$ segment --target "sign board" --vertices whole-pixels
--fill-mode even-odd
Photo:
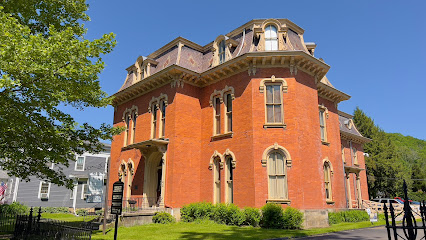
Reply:
[[[120,181],[118,181],[113,184],[112,202],[111,209],[111,214],[114,214],[121,215],[122,211],[123,195],[124,187],[124,183]]]

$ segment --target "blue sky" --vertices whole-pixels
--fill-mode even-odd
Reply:
[[[109,94],[114,94],[122,85],[126,75],[125,68],[133,64],[138,56],[146,56],[180,35],[203,46],[214,40],[219,34],[225,34],[251,20],[259,18],[288,18],[305,30],[304,40],[318,44],[314,56],[323,58],[331,67],[327,76],[336,88],[352,96],[350,100],[339,104],[340,110],[350,113],[358,106],[387,132],[397,132],[426,140],[426,109],[425,105],[426,85],[425,81],[426,59],[426,1],[253,1],[136,1],[88,0],[90,7],[88,13],[91,18],[90,22],[84,23],[88,29],[86,37],[90,39],[99,38],[102,34],[112,32],[116,34],[117,45],[113,52],[103,57],[106,66],[99,78],[103,90]],[[70,110],[79,123],[88,122],[96,127],[105,122],[112,125],[113,107],[99,109],[88,108],[83,111]]]

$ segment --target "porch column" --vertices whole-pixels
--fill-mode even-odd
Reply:
[[[166,169],[167,163],[166,165],[167,159],[167,146],[163,145],[164,146],[158,146],[158,150],[163,154],[162,157],[162,171],[161,184],[161,188],[160,199],[159,208],[163,208],[165,207],[165,203],[164,199],[165,195],[165,189],[166,173]]]
[[[356,175],[357,194],[358,204],[358,208],[362,208],[362,201],[361,194],[361,190],[360,177],[358,172]]]
[[[349,189],[351,189],[350,184],[350,173],[347,172],[346,175],[346,182],[347,190],[346,188],[347,193],[348,203],[348,208],[352,208],[351,190]]]
[[[143,193],[142,208],[149,208],[149,204],[147,196],[148,184],[149,184],[147,179],[149,178],[148,175],[149,174],[148,165],[149,158],[150,156],[147,151],[141,151],[144,157],[144,174],[143,189]]]

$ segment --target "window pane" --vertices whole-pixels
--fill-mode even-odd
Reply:
[[[283,176],[277,176],[277,180],[275,181],[277,181],[276,186],[277,184],[277,191],[276,189],[277,194],[276,198],[281,199],[285,199],[285,193],[284,195],[285,189],[285,177]]]
[[[275,175],[276,169],[275,153],[273,153],[269,155],[268,162],[269,175]]]
[[[269,28],[270,26],[270,38],[277,38],[277,30],[275,26],[270,25]]]
[[[324,126],[324,112],[323,111],[319,111],[320,123],[321,126]]]
[[[267,122],[272,123],[274,122],[274,115],[273,110],[274,112],[273,107],[273,105],[267,105]]]
[[[232,113],[229,113],[228,116],[228,131],[232,131]]]
[[[278,41],[276,40],[271,40],[271,45],[270,50],[274,51],[277,50],[278,50]]]
[[[276,159],[276,174],[285,174],[284,167],[284,159],[282,155],[278,153],[275,153]]]
[[[232,111],[232,98],[231,94],[227,94],[227,111],[230,112]]]
[[[320,128],[321,136],[321,140],[324,141],[325,139],[325,133],[324,129],[325,131],[324,127],[322,127]]]
[[[272,50],[272,40],[265,40],[265,50],[268,51]]]
[[[270,194],[272,199],[275,199],[277,195],[276,190],[277,186],[276,185],[276,177],[274,176],[269,176],[269,184]]]
[[[281,101],[280,86],[278,85],[273,85],[273,92],[274,98],[273,96],[274,103],[281,103]]]
[[[266,99],[267,103],[273,103],[273,86],[271,85],[267,85],[266,88]]]
[[[281,111],[281,106],[279,105],[275,105],[274,107],[274,111],[275,123],[281,123],[282,121],[281,116],[282,118]]]
[[[217,98],[215,100],[215,106],[216,112],[215,113],[216,115],[220,115],[220,100],[221,99]]]

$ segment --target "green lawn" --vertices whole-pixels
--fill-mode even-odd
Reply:
[[[86,222],[91,220],[97,217],[92,215],[88,216],[85,217],[81,216],[76,217],[76,216],[72,214],[60,213],[42,213],[42,218],[54,219],[56,220],[74,222],[81,222],[85,221]]]
[[[170,240],[175,239],[267,239],[283,237],[299,237],[353,229],[369,227],[373,226],[384,225],[385,221],[383,220],[373,225],[369,222],[351,223],[342,223],[333,225],[327,228],[320,228],[304,230],[283,230],[267,229],[248,227],[242,227],[230,226],[219,224],[209,221],[204,221],[197,223],[188,223],[180,222],[172,224],[168,224],[164,225],[160,224],[152,224],[130,227],[120,227],[118,230],[118,239],[134,240],[147,239],[157,240],[164,239]],[[114,229],[109,229],[107,234],[103,236],[102,231],[93,232],[92,239],[113,239],[114,235]]]

